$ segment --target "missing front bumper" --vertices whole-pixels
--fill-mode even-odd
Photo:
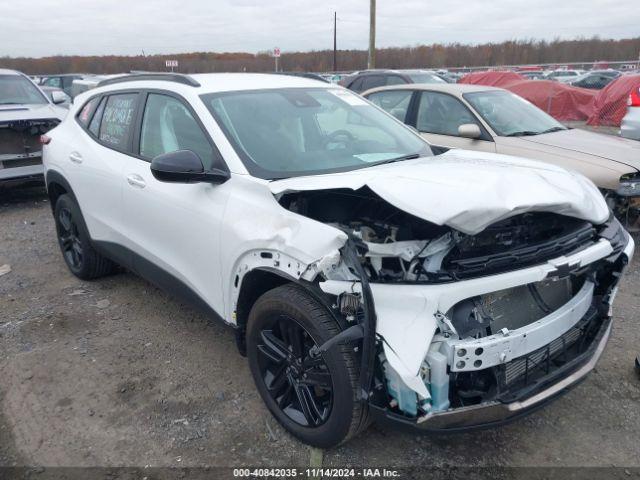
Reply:
[[[524,396],[509,402],[505,401],[492,401],[477,405],[456,408],[440,412],[433,412],[417,418],[409,418],[376,405],[370,405],[371,414],[376,420],[402,427],[408,427],[425,431],[457,431],[494,426],[514,420],[543,406],[550,401],[560,396],[577,384],[594,368],[603,352],[611,332],[611,319],[607,317],[602,319],[599,329],[589,347],[581,354],[552,372],[537,379],[535,387],[529,389]]]

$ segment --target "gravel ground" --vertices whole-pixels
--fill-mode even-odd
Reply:
[[[12,270],[0,278],[0,465],[91,466],[278,466],[309,466],[311,450],[285,433],[270,416],[254,388],[247,363],[236,351],[232,331],[186,306],[132,274],[123,273],[93,282],[82,282],[69,274],[57,247],[49,204],[42,188],[14,188],[0,190],[0,265],[9,264]],[[403,466],[640,466],[640,381],[634,373],[633,360],[640,351],[639,308],[639,265],[637,260],[629,268],[616,301],[614,333],[596,370],[578,387],[540,411],[507,426],[472,433],[430,436],[386,430],[375,426],[344,446],[324,452],[324,466],[358,465]]]

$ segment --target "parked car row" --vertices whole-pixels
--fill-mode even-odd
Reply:
[[[330,447],[352,438],[376,420],[421,430],[442,431],[496,425],[536,409],[578,383],[594,368],[611,332],[612,303],[621,274],[633,255],[634,242],[610,211],[598,188],[585,176],[553,164],[589,163],[594,170],[586,171],[619,196],[636,189],[635,177],[619,179],[637,167],[582,152],[571,132],[518,98],[500,90],[443,83],[394,85],[364,93],[382,109],[349,90],[325,82],[288,75],[229,74],[145,75],[110,79],[77,96],[62,123],[42,137],[46,182],[61,253],[71,273],[88,281],[116,272],[118,264],[189,300],[234,329],[240,353],[245,354],[258,391],[271,413],[291,434],[312,445]],[[514,156],[497,155],[498,150],[542,158],[546,163]],[[414,129],[421,130],[436,151]]]

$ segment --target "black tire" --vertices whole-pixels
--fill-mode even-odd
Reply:
[[[91,244],[91,240],[79,207],[69,195],[63,194],[57,199],[54,211],[54,216],[58,241],[65,262],[72,273],[79,278],[85,280],[92,280],[113,273],[116,268],[116,264],[96,252]]]
[[[324,306],[298,285],[286,284],[265,293],[256,301],[249,315],[247,326],[247,352],[250,368],[259,393],[271,412],[287,431],[307,444],[322,448],[333,447],[355,436],[368,425],[366,404],[359,400],[359,361],[352,348],[341,344],[314,359],[307,353],[311,346],[320,345],[340,332],[340,326]]]

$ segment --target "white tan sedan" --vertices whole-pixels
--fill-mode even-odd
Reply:
[[[566,127],[525,99],[506,90],[493,87],[458,84],[412,84],[377,88],[366,91],[362,95],[403,122],[417,129],[437,153],[456,148],[504,154],[539,160],[577,171],[591,179],[601,190],[619,218],[635,223],[640,203],[640,143],[632,140]]]

